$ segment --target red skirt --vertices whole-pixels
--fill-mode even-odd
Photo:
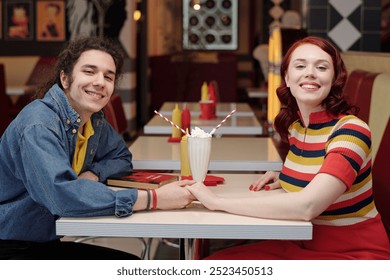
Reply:
[[[237,246],[221,250],[209,256],[205,259],[224,260],[257,260],[261,259],[272,260],[327,260],[350,259],[368,260],[373,259],[390,259],[390,250],[389,239],[384,228],[379,215],[377,217],[358,224],[347,226],[335,226],[313,225],[313,239],[305,241],[273,240],[262,241],[245,245]]]

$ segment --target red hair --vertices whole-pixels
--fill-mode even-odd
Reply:
[[[334,69],[334,79],[328,96],[323,101],[321,105],[330,115],[349,114],[356,109],[352,106],[344,99],[343,91],[347,78],[347,71],[338,49],[331,42],[319,37],[309,36],[295,42],[287,51],[281,63],[280,71],[282,80],[281,85],[277,88],[276,92],[281,104],[281,108],[274,122],[274,127],[284,141],[287,141],[288,137],[288,129],[291,124],[299,118],[298,112],[299,110],[297,103],[286,84],[285,78],[291,58],[291,56],[295,49],[304,44],[309,44],[317,46],[331,56]]]

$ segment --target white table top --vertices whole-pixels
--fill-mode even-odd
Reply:
[[[33,90],[34,88],[33,86],[29,86],[25,85],[26,86],[7,86],[6,89],[6,93],[9,95],[22,95],[29,91]]]
[[[263,134],[263,128],[255,116],[238,116],[234,114],[218,129],[216,130],[215,135],[249,135],[254,136]],[[172,126],[158,115],[154,115],[150,121],[144,126],[144,134],[161,134],[172,135]],[[191,115],[191,128],[198,126],[207,132],[211,132],[211,130],[219,124],[226,116],[222,117],[218,117],[215,119],[207,120],[203,120],[196,116]]]
[[[165,211],[161,210],[151,211],[141,211],[131,216],[122,218],[110,217],[68,218],[61,218],[56,221],[56,231],[58,235],[77,236],[133,237],[172,238],[205,238],[238,239],[277,239],[300,240],[308,240],[312,238],[312,223],[303,221],[279,220],[254,218],[216,211],[210,211],[201,207]],[[222,196],[232,196],[236,197],[250,195],[262,195],[259,193],[249,192],[248,187],[260,174],[219,174],[225,178],[225,184],[209,188]]]
[[[243,137],[227,137],[217,138],[213,137],[209,168],[210,171],[266,171],[270,170],[279,171],[282,167],[282,161],[271,139],[269,138]],[[159,170],[180,170],[180,143],[168,143],[168,137],[158,136],[139,136],[129,148],[133,156],[133,163],[134,169]]]
[[[251,98],[266,98],[268,97],[268,93],[267,89],[251,87],[249,88],[247,88],[248,96]]]
[[[236,109],[235,115],[240,116],[255,116],[255,115],[251,107],[246,103],[224,102],[217,102],[216,115],[220,117],[225,117],[234,109]],[[165,102],[160,109],[159,112],[165,116],[172,116],[172,111],[175,107],[176,104],[178,104],[181,111],[186,104],[189,110],[190,110],[191,116],[195,116],[200,114],[200,106],[198,102]]]

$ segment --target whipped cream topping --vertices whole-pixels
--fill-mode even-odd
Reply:
[[[198,127],[196,127],[191,130],[191,134],[190,137],[206,138],[211,137],[211,134],[210,133],[206,133],[205,131]]]

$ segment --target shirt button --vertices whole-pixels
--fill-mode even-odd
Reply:
[[[66,124],[70,125],[68,124],[70,124],[70,120],[68,118],[66,121]]]
[[[79,117],[76,121],[78,122],[76,123],[80,123],[81,121],[81,119]]]
[[[75,129],[73,129],[72,132],[74,134],[76,134],[77,130]]]

